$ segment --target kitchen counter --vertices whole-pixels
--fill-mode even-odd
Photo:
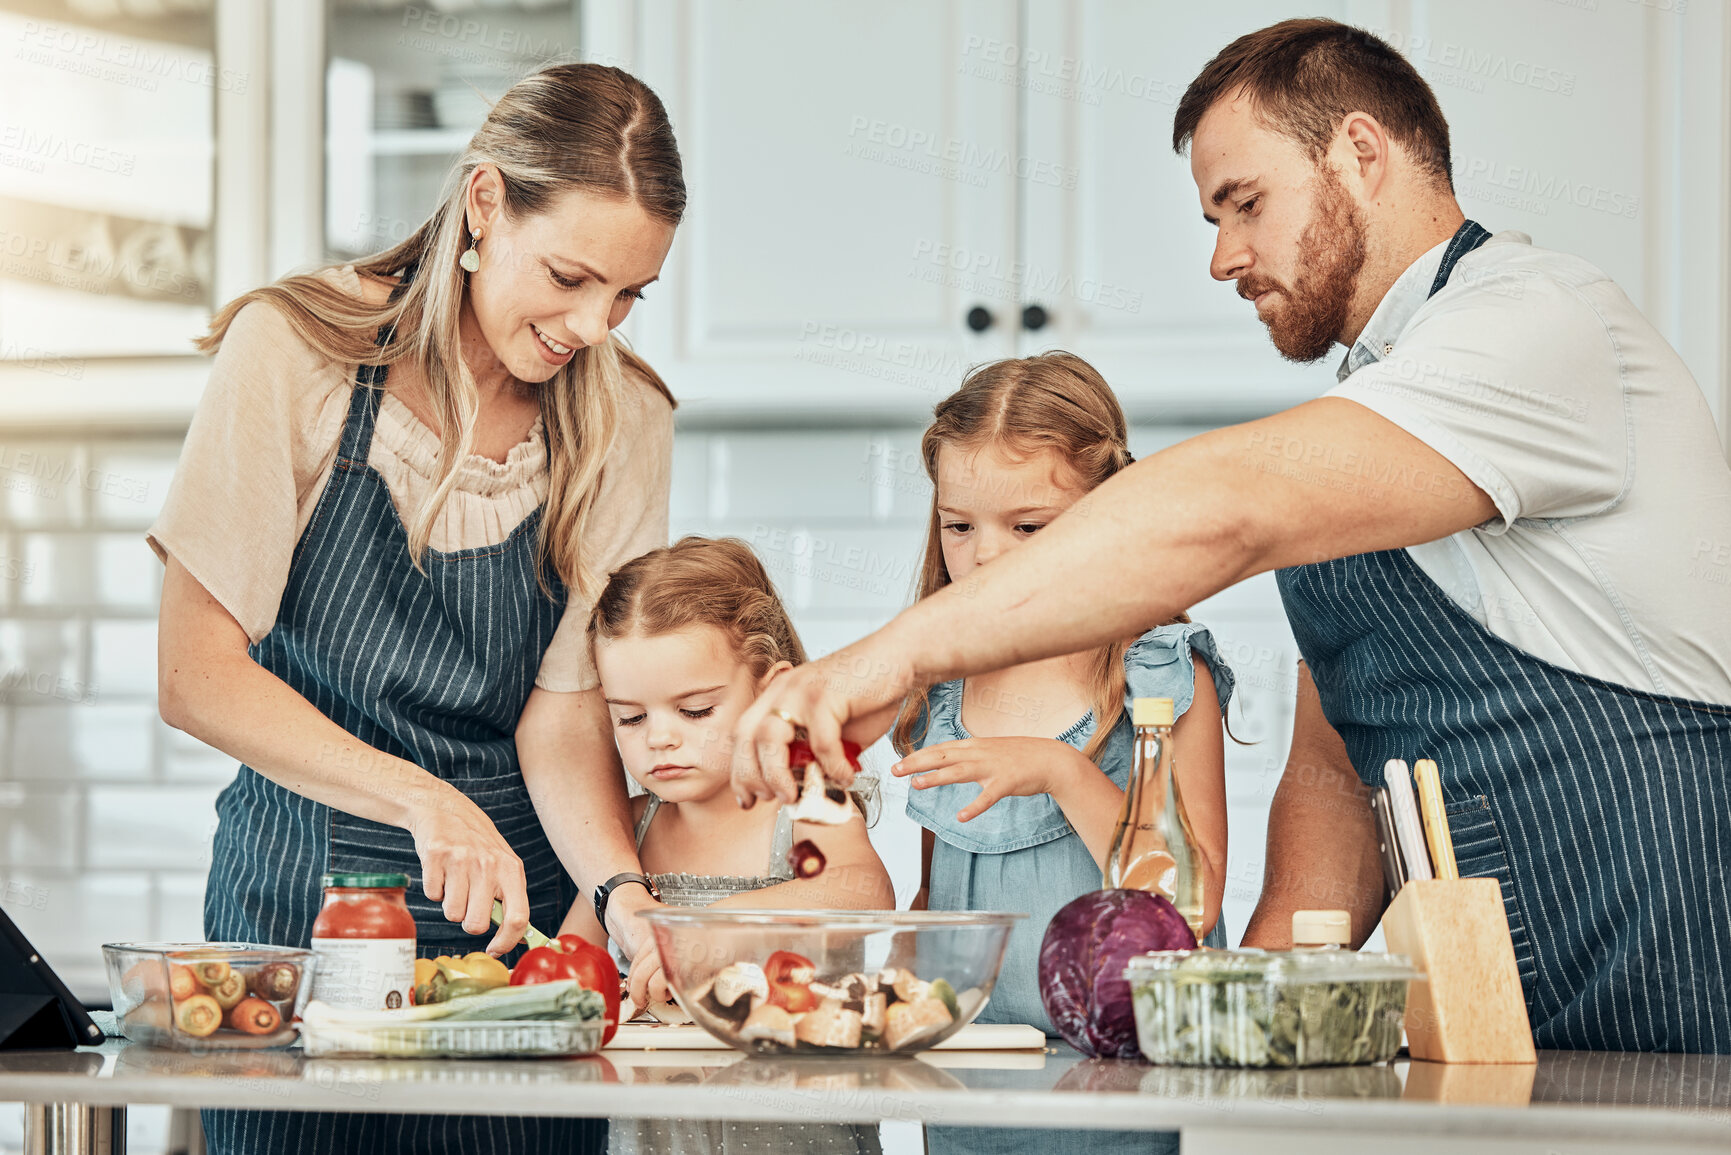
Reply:
[[[914,1059],[765,1059],[715,1051],[620,1051],[573,1060],[461,1061],[307,1059],[297,1051],[186,1054],[112,1041],[75,1052],[0,1052],[0,1100],[32,1103],[37,1126],[57,1125],[59,1140],[34,1149],[75,1149],[101,1109],[143,1103],[201,1107],[762,1120],[786,1123],[916,1121],[929,1125],[1184,1131],[1184,1155],[1279,1147],[1282,1152],[1448,1151],[1470,1142],[1476,1155],[1516,1152],[1698,1151],[1731,1149],[1731,1057],[1542,1051],[1537,1067],[1469,1067],[1402,1061],[1386,1066],[1265,1072],[1156,1067],[1134,1062],[1086,1060],[1062,1044],[1039,1052],[931,1052]]]

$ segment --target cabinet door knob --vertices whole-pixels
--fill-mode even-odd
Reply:
[[[965,321],[969,329],[977,333],[987,331],[993,324],[995,319],[991,311],[981,305],[976,305],[970,309],[966,315]]]
[[[1031,331],[1039,331],[1048,323],[1049,315],[1041,305],[1031,304],[1025,307],[1022,312],[1022,324],[1025,329]]]

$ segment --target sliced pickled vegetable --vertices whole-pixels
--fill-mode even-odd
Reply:
[[[194,973],[199,982],[208,987],[212,987],[224,981],[233,972],[229,962],[222,960],[206,960],[192,964]]]
[[[234,1029],[257,1035],[271,1034],[281,1027],[281,1015],[270,1002],[254,997],[243,999],[231,1009],[227,1017],[227,1024]]]
[[[247,996],[247,984],[242,975],[231,970],[223,979],[209,987],[209,995],[226,1011],[232,1009]]]
[[[224,1011],[215,998],[207,994],[198,994],[178,1002],[174,1009],[174,1021],[177,1028],[186,1034],[196,1037],[205,1037],[214,1033],[223,1021]]]
[[[178,964],[169,964],[169,984],[171,997],[177,1001],[191,997],[199,992],[199,981],[192,968]]]
[[[252,994],[268,1001],[284,1001],[295,997],[300,981],[300,970],[295,964],[283,961],[262,964],[252,973],[249,985]]]

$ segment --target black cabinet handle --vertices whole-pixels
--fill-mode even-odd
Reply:
[[[1022,316],[1022,324],[1025,329],[1031,331],[1038,331],[1044,328],[1049,320],[1049,315],[1043,307],[1037,304],[1030,304],[1023,309]]]
[[[977,304],[967,312],[965,320],[969,329],[977,333],[984,332],[992,326],[995,320],[992,312],[983,306]]]

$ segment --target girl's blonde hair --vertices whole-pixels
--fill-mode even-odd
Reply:
[[[465,191],[477,165],[495,165],[503,182],[503,210],[514,220],[549,211],[564,193],[578,190],[636,204],[653,219],[675,227],[684,213],[686,196],[678,150],[664,107],[649,87],[622,70],[595,64],[548,65],[517,82],[499,99],[453,169],[431,217],[400,245],[354,264],[359,275],[386,281],[401,276],[408,284],[384,304],[357,298],[318,274],[292,275],[239,296],[220,309],[198,348],[214,353],[240,309],[257,299],[274,304],[308,345],[337,363],[387,366],[408,358],[421,369],[441,433],[437,484],[407,520],[410,554],[419,565],[441,507],[455,484],[459,465],[472,453],[478,398],[475,382],[460,352],[459,321],[466,281],[457,259],[469,244]],[[549,569],[569,588],[589,597],[600,581],[586,566],[583,550],[605,461],[616,440],[627,366],[673,402],[664,382],[616,337],[582,349],[538,389],[551,475],[539,540],[543,586]]]
[[[1126,418],[1108,383],[1089,363],[1071,353],[1057,351],[1024,358],[1003,360],[978,366],[968,374],[959,390],[938,404],[920,445],[924,466],[933,486],[933,501],[916,596],[924,599],[952,582],[944,563],[937,501],[938,455],[945,446],[965,453],[996,445],[1016,455],[1033,455],[1050,449],[1072,470],[1083,488],[1090,491],[1134,461],[1128,447]],[[1094,652],[1089,669],[1089,695],[1097,725],[1083,753],[1097,761],[1121,713],[1126,685],[1124,659],[1130,640],[1105,645]],[[906,700],[891,735],[896,750],[905,755],[923,735],[914,733],[927,706],[928,694],[923,689]],[[1189,621],[1182,613],[1172,621]]]
[[[589,621],[589,643],[632,635],[657,636],[691,626],[706,625],[720,629],[729,639],[737,656],[758,679],[780,660],[797,666],[807,660],[804,648],[764,566],[749,546],[738,538],[708,538],[690,535],[669,546],[646,552],[613,572],[595,605]]]
[[[762,562],[747,543],[735,537],[710,538],[689,534],[674,544],[641,555],[613,572],[591,613],[588,635],[592,658],[596,642],[634,635],[653,637],[693,626],[710,626],[722,631],[754,678],[760,678],[780,660],[796,665],[806,662],[806,652]],[[878,803],[875,778],[861,774],[849,794],[869,825],[876,821]]]

